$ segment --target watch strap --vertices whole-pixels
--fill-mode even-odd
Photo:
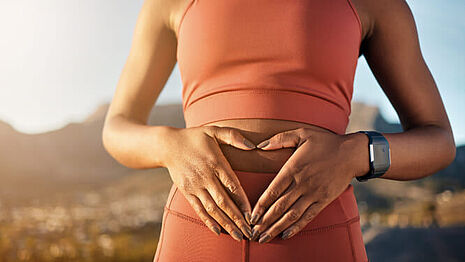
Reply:
[[[370,139],[368,144],[369,148],[369,164],[370,170],[366,175],[355,177],[359,182],[363,182],[373,178],[381,177],[388,169],[390,165],[390,151],[387,155],[388,161],[387,165],[381,166],[375,166],[375,151],[374,146],[383,146],[387,147],[388,152],[389,150],[389,144],[387,140],[381,133],[374,131],[359,131],[356,133],[364,133]]]

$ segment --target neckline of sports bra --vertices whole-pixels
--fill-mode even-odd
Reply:
[[[354,15],[358,25],[359,33],[359,42],[361,45],[362,39],[363,29],[360,16],[352,1],[353,0],[346,0]],[[187,4],[182,13],[181,18],[177,27],[177,40],[179,40],[180,39],[181,31],[185,16],[189,11],[193,5],[196,0],[189,0],[188,4]]]

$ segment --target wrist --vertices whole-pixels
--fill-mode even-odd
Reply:
[[[368,145],[369,141],[368,137],[364,134],[360,133],[349,133],[351,134],[346,134],[345,151],[348,158],[348,162],[350,163],[349,169],[351,172],[353,178],[367,174],[370,170],[369,161],[369,154]]]
[[[167,167],[169,161],[172,155],[170,152],[173,146],[173,143],[171,138],[175,131],[180,129],[175,127],[167,126],[151,126],[152,142],[152,152],[151,154],[153,158],[154,165],[158,167]]]

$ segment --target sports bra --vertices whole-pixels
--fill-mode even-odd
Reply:
[[[360,18],[350,0],[190,0],[185,7],[178,29],[177,60],[183,86],[182,95],[184,119],[187,127],[199,126],[219,120],[249,118],[258,118],[290,120],[315,125],[340,134],[345,133],[350,113],[354,77],[358,59],[362,33]]]

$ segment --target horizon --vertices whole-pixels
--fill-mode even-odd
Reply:
[[[0,2],[0,26],[4,39],[10,40],[0,42],[0,50],[3,62],[0,66],[0,87],[0,120],[7,123],[19,132],[27,134],[43,133],[61,128],[70,123],[81,122],[103,104],[110,103],[120,74],[130,49],[134,27],[143,0],[129,2],[121,0],[108,1],[74,0],[63,2],[56,0],[44,0],[39,3],[22,0]],[[465,41],[465,19],[459,12],[465,9],[465,1],[452,0],[445,5],[433,0],[418,1],[414,0],[407,0],[415,19],[423,55],[433,75],[445,105],[458,146],[465,144],[465,123],[462,116],[464,109],[465,91],[461,86],[461,80],[465,65],[465,55],[462,51]],[[363,57],[358,60],[354,84],[353,101],[378,106],[383,117],[390,123],[399,123],[399,119],[394,109],[382,91]],[[155,105],[181,103],[181,77],[177,63]]]

